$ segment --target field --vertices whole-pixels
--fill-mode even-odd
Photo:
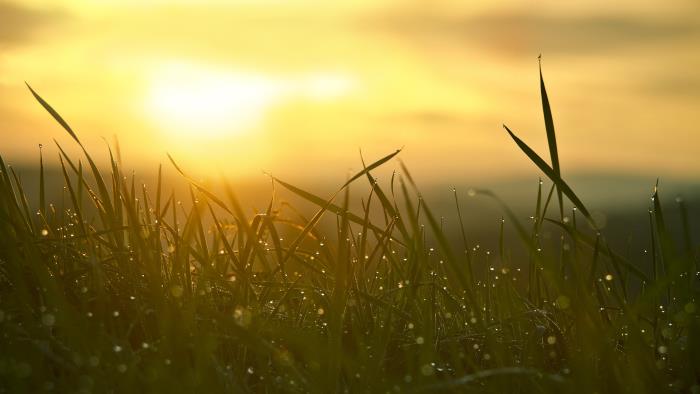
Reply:
[[[265,211],[248,213],[239,200],[234,186],[215,191],[193,179],[171,158],[170,165],[187,181],[189,192],[173,195],[160,174],[151,187],[139,186],[109,151],[111,167],[103,170],[85,149],[81,158],[60,152],[64,189],[47,191],[43,159],[39,166],[39,185],[26,185],[10,166],[0,161],[0,392],[338,392],[556,392],[617,393],[700,392],[700,322],[697,301],[699,287],[698,246],[690,230],[692,223],[685,201],[679,199],[671,212],[656,191],[650,199],[647,242],[632,253],[612,247],[589,210],[560,174],[555,132],[545,87],[541,81],[542,104],[549,147],[548,161],[538,155],[510,129],[505,127],[517,147],[544,173],[528,220],[487,190],[454,191],[454,216],[441,218],[428,206],[403,163],[401,174],[377,183],[372,173],[396,159],[399,150],[375,161],[368,161],[329,197],[308,191],[271,176],[276,188],[316,207],[310,214],[271,195]],[[490,198],[502,205],[502,221],[491,251],[464,232],[463,198]],[[81,148],[80,139],[54,109],[32,90],[36,98]],[[669,215],[680,217],[678,229],[670,225]]]

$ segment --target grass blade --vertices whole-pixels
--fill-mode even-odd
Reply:
[[[557,143],[552,114],[549,101],[542,74],[541,63],[541,59],[540,57],[539,71],[541,96],[545,125],[548,144],[552,165],[553,172],[561,179],[561,176]],[[560,219],[563,219],[563,206],[562,191],[557,184],[557,194],[559,203]]]
[[[581,212],[586,218],[592,226],[597,227],[588,210],[583,204],[583,203],[563,179],[536,153],[524,142],[519,138],[505,125],[502,125],[505,129],[520,148],[537,167],[547,175],[567,197]]]

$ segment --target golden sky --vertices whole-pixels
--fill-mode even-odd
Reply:
[[[0,1],[0,83],[1,155],[15,164],[35,160],[38,144],[51,145],[53,137],[68,147],[72,143],[26,91],[25,80],[65,117],[93,152],[101,149],[117,135],[125,161],[134,165],[164,162],[168,151],[192,171],[259,176],[261,169],[285,176],[340,176],[360,166],[358,148],[373,159],[403,146],[402,158],[422,179],[457,179],[532,174],[536,172],[502,130],[504,122],[543,155],[547,156],[538,85],[537,55],[542,53],[544,71],[557,126],[563,174],[589,172],[630,173],[695,179],[700,169],[700,4],[696,0],[540,1],[274,1],[56,0]]]

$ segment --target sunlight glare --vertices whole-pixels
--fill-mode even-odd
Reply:
[[[354,87],[355,81],[343,74],[327,73],[318,73],[302,82],[302,86],[300,90],[304,92],[311,99],[320,101],[336,99],[344,95]]]
[[[180,64],[172,64],[164,67],[153,77],[149,100],[151,114],[167,133],[200,138],[213,138],[244,133],[259,126],[270,106],[279,99],[288,88],[283,81],[277,81],[258,74],[227,72]]]

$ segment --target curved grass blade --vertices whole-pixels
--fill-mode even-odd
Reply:
[[[401,152],[402,149],[397,149],[396,151],[376,161],[368,166],[364,167],[362,171],[359,172],[345,182],[345,184],[341,187],[341,191],[342,190],[355,180],[372,170],[380,166],[388,161]]]
[[[212,193],[202,186],[198,184],[195,180],[188,176],[177,164],[169,153],[167,153],[167,156],[177,171],[191,183],[196,189],[204,194],[214,202],[228,213],[235,216],[232,211],[230,211],[226,204]]]
[[[286,262],[296,251],[303,240],[313,229],[325,212],[329,210],[331,206],[334,206],[333,201],[337,195],[353,181],[364,175],[369,173],[370,170],[377,167],[386,162],[398,154],[401,150],[400,149],[376,161],[369,166],[364,166],[363,170],[356,174],[347,181],[326,201],[318,205],[322,206],[311,219],[302,231],[296,238],[289,247],[288,252],[283,262]],[[358,223],[362,223],[360,218]],[[338,208],[340,213],[342,209]]]
[[[36,93],[30,85],[26,81],[25,83],[32,94],[35,98],[52,116],[69,134],[76,142],[82,146],[80,141],[75,133],[65,120],[51,107],[40,95]]]
[[[502,125],[505,129],[520,148],[537,167],[539,167],[557,186],[581,212],[593,227],[597,228],[597,227],[588,210],[579,198],[560,176],[536,153],[524,142],[519,138],[505,125]]]
[[[331,212],[338,215],[342,213],[342,208],[335,204],[328,204],[328,201],[318,196],[294,186],[275,177],[271,178],[288,190],[310,202],[318,206],[323,207],[327,205],[326,209]],[[365,220],[358,215],[348,212],[347,215],[349,220],[361,225],[365,225]],[[367,221],[366,226],[378,233],[382,233],[384,230],[375,225]]]
[[[97,167],[91,157],[87,152],[75,133],[68,124],[53,107],[49,104],[37,93],[33,89],[29,84],[25,82],[26,85],[34,97],[42,106],[69,134],[79,145],[83,151],[89,163],[99,189],[106,210],[110,213],[112,212],[112,203],[110,200],[105,183]]]

